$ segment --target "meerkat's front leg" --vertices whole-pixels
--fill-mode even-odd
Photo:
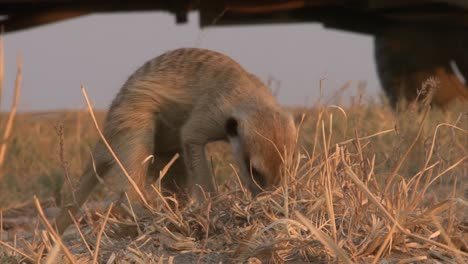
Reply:
[[[208,193],[214,192],[215,190],[211,172],[206,158],[205,149],[205,144],[201,143],[189,142],[184,142],[184,158],[187,169],[188,175],[189,189],[191,189],[191,192],[195,192],[198,197],[202,197],[200,191]]]
[[[205,148],[209,142],[220,140],[224,138],[225,136],[222,126],[219,126],[218,122],[213,122],[213,120],[207,120],[206,114],[204,115],[192,115],[183,127],[181,133],[181,138],[183,150],[183,156],[187,170],[189,187],[195,193],[197,197],[201,197],[201,187],[204,192],[214,192],[215,188],[211,171],[206,155]]]

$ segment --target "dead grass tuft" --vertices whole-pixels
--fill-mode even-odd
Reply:
[[[378,263],[397,260],[401,263],[431,260],[461,262],[468,260],[467,245],[466,191],[467,169],[467,114],[455,107],[452,111],[443,112],[432,111],[425,118],[423,113],[410,112],[394,117],[386,106],[355,106],[348,108],[334,107],[295,111],[309,115],[301,127],[300,150],[296,159],[285,171],[286,178],[280,188],[253,199],[243,192],[230,165],[226,150],[221,144],[210,148],[214,172],[218,175],[219,195],[202,201],[189,201],[184,203],[176,195],[165,196],[156,183],[147,193],[149,208],[144,216],[123,214],[116,210],[105,212],[108,207],[102,203],[88,202],[84,215],[75,221],[81,229],[71,228],[62,239],[72,257],[56,256],[61,260],[92,262],[123,263],[127,262],[152,263],[217,262],[265,262],[280,263],[289,261],[320,262],[341,261],[345,263]],[[3,236],[1,240],[1,259],[26,259],[37,261],[46,252],[52,254],[56,238],[49,228],[44,230],[40,222],[25,232],[8,219],[15,219],[14,212],[22,209],[10,206],[3,214]],[[64,132],[64,139],[55,141],[58,148],[65,143],[65,150],[73,139],[78,138],[72,133]],[[63,120],[78,115],[73,113],[60,113],[55,116]],[[29,120],[35,126],[36,113],[18,119]],[[53,122],[38,121],[43,126],[52,126]],[[69,131],[68,126],[76,121],[64,123],[64,131]],[[70,168],[70,175],[79,175]],[[10,195],[9,204],[15,204]]]

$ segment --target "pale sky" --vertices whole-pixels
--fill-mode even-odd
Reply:
[[[20,52],[23,59],[23,85],[20,96],[19,111],[28,111],[85,108],[85,102],[80,89],[80,81],[84,83],[95,107],[101,109],[107,108],[115,95],[129,75],[146,61],[167,51],[181,47],[198,47],[211,49],[225,53],[265,81],[270,78],[277,82],[272,89],[279,89],[278,98],[281,103],[287,105],[311,105],[319,95],[319,81],[324,78],[324,94],[327,99],[348,81],[353,81],[347,96],[355,94],[358,80],[367,80],[367,93],[369,97],[381,92],[374,64],[372,37],[325,28],[316,23],[250,26],[213,27],[200,29],[198,25],[198,13],[190,13],[188,24],[176,25],[173,16],[165,13],[147,12],[146,13],[100,14],[82,17],[14,33],[9,33],[4,37],[5,49],[5,82],[3,100],[0,110],[5,111],[10,107],[16,71],[16,53]]]

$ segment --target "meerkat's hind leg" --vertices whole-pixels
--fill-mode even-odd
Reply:
[[[93,153],[94,163],[90,161],[85,170],[80,180],[79,185],[75,193],[75,201],[70,205],[63,207],[56,221],[57,226],[59,233],[63,233],[68,226],[72,223],[68,213],[75,215],[84,202],[85,202],[94,188],[99,182],[96,174],[102,178],[109,187],[115,191],[116,184],[119,192],[123,192],[125,189],[129,191],[128,195],[131,201],[136,201],[138,196],[133,188],[124,188],[130,185],[120,169],[115,167],[116,163],[109,150],[101,140],[97,144]],[[113,135],[107,137],[108,142],[128,173],[139,187],[143,187],[147,171],[148,163],[143,162],[153,151],[153,125],[144,126],[134,124],[134,130],[129,130],[125,129],[117,130],[115,134],[107,131],[106,135]],[[117,179],[120,182],[112,182],[115,178],[108,179],[106,175],[112,167],[122,177]]]

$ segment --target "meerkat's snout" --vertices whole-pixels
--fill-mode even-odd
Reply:
[[[287,166],[294,152],[296,145],[296,128],[291,115],[280,112],[272,113],[259,113],[259,115],[251,115],[247,118],[241,120],[234,118],[228,119],[226,123],[226,131],[233,150],[233,153],[237,161],[241,178],[245,184],[254,196],[265,190],[270,190],[281,183],[284,171],[284,166]]]

